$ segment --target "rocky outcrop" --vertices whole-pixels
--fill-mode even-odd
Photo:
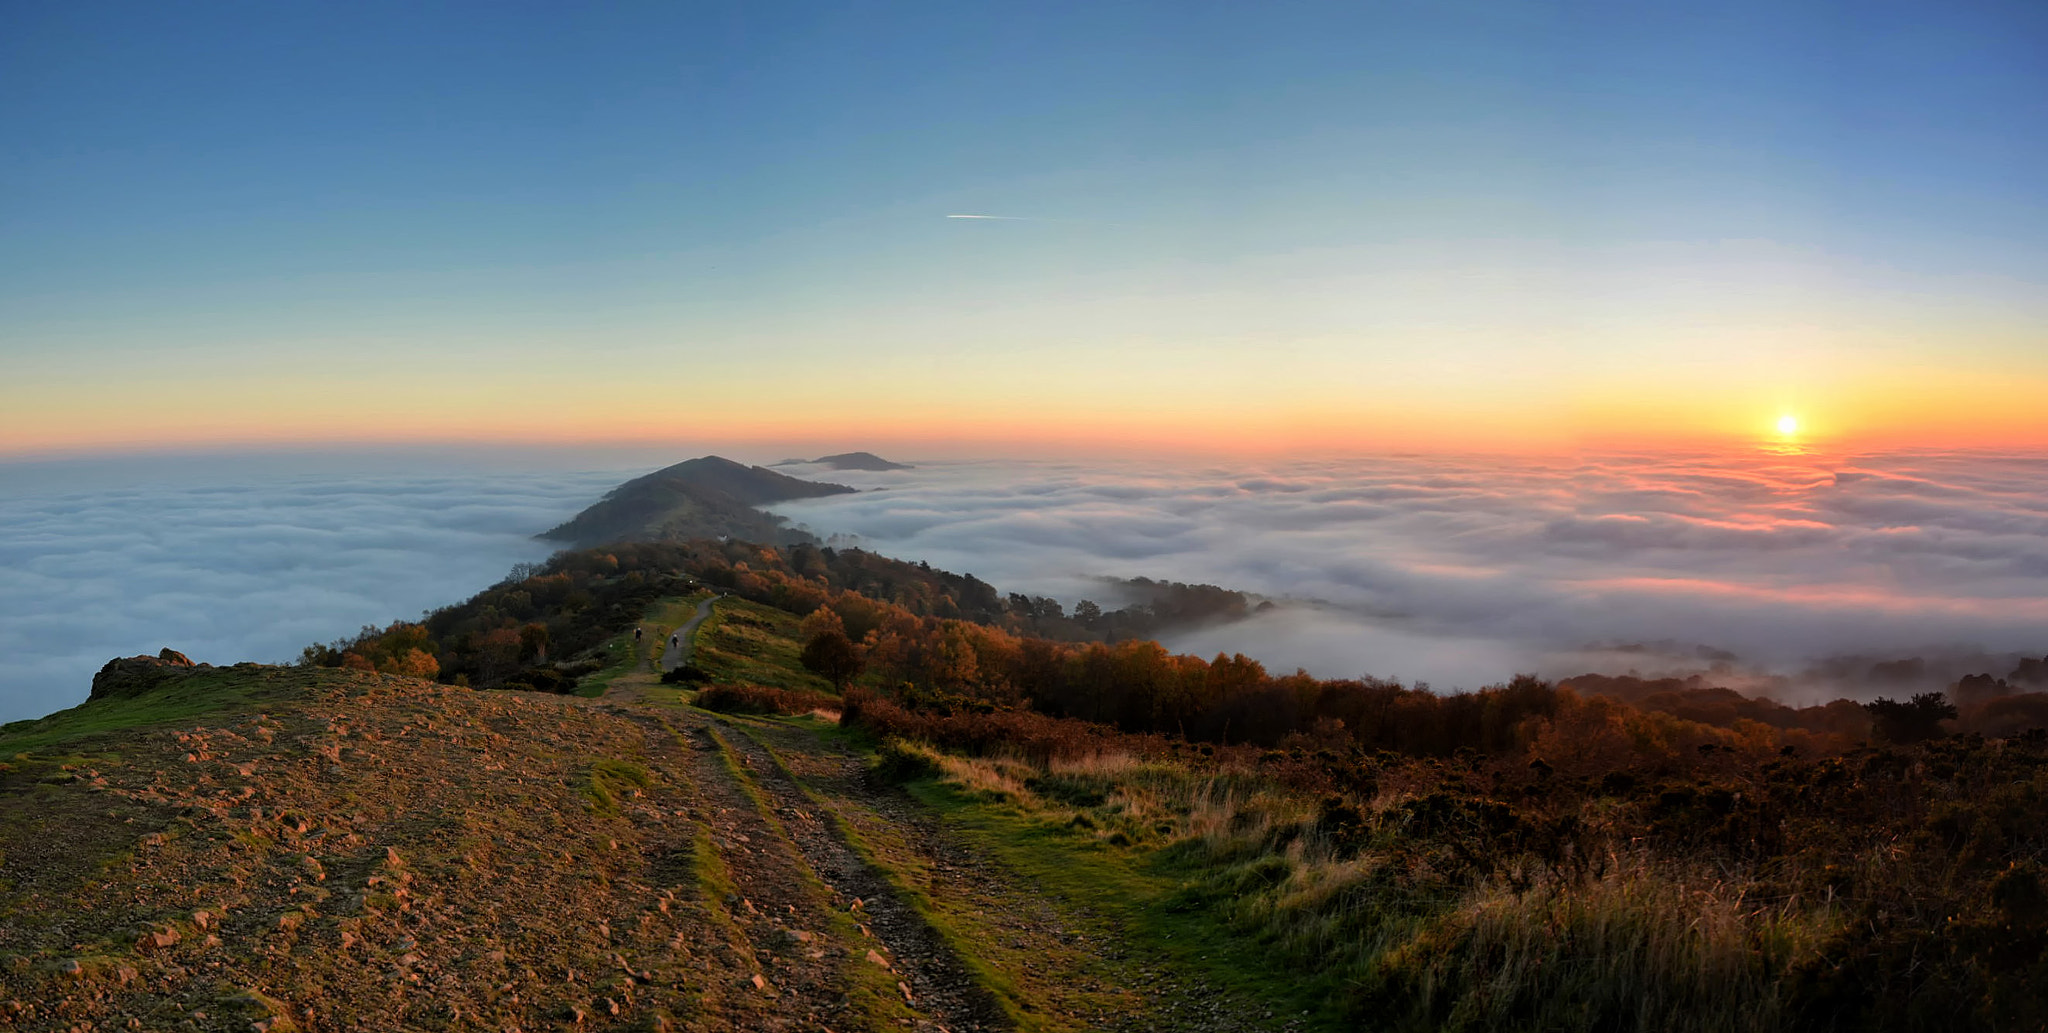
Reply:
[[[156,657],[141,655],[111,660],[93,677],[89,700],[132,698],[152,690],[169,681],[176,680],[198,671],[211,669],[210,665],[196,665],[182,653],[165,647]]]

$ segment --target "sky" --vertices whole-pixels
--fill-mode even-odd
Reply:
[[[709,443],[774,451],[834,441],[918,455],[1357,454],[1386,448],[1482,451],[1718,447],[1767,437],[1791,414],[1801,443],[1845,450],[2039,447],[2048,426],[2048,11],[2039,3],[1517,2],[1169,4],[0,4],[0,457],[42,459],[167,450],[420,443]]]

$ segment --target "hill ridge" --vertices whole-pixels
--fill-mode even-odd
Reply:
[[[724,537],[782,543],[811,540],[811,535],[785,527],[786,520],[757,508],[771,503],[855,492],[850,486],[799,479],[762,467],[743,464],[721,456],[711,455],[680,462],[622,483],[568,521],[536,536],[581,547],[628,541],[670,541]]]
[[[913,465],[894,462],[867,451],[855,451],[822,456],[811,460],[789,459],[778,462],[775,466],[800,465],[820,465],[842,470],[872,471],[876,472],[914,469]]]

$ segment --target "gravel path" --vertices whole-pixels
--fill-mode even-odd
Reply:
[[[699,604],[693,617],[672,633],[660,661],[660,670],[665,673],[688,662],[693,647],[695,630],[711,614],[714,603],[724,596],[720,595],[703,601]]]

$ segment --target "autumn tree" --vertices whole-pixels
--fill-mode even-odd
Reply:
[[[394,657],[389,661],[388,666],[380,664],[380,669],[388,673],[431,680],[437,677],[440,671],[440,665],[436,657],[418,648],[408,648],[403,655]]]
[[[843,621],[831,608],[820,606],[804,619],[800,628],[806,640],[798,659],[805,667],[843,688],[862,672],[864,663],[860,650],[846,634]]]

